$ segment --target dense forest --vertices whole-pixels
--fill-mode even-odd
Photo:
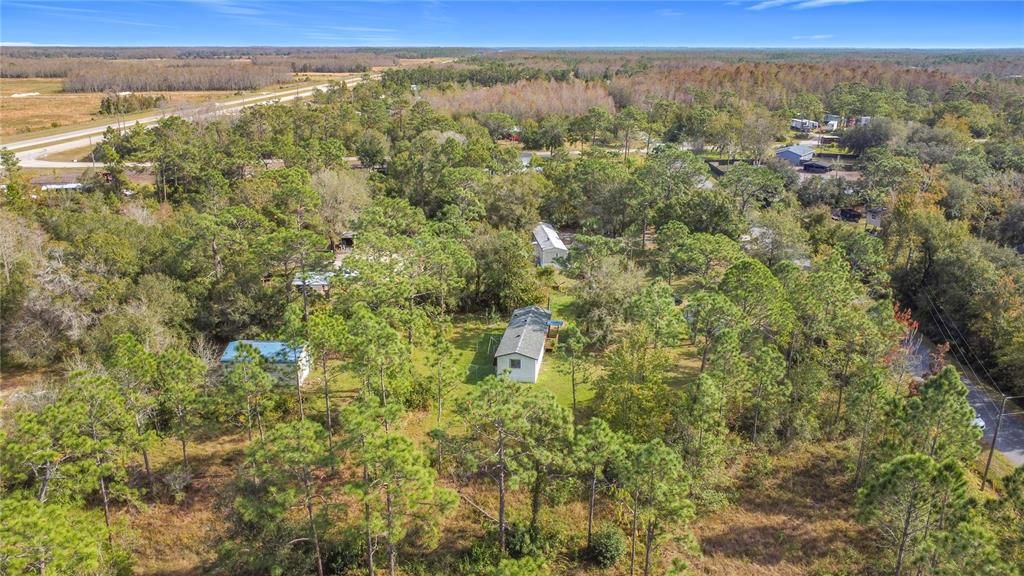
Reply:
[[[291,80],[293,73],[314,73],[368,72],[377,67],[395,66],[401,57],[418,57],[417,51],[300,48],[101,48],[4,47],[0,78],[63,78],[65,92],[143,91],[248,90]]]
[[[461,54],[456,65],[395,70],[350,89],[340,84],[305,101],[260,106],[198,124],[169,116],[150,128],[110,129],[94,152],[105,168],[86,174],[83,191],[38,190],[10,151],[3,150],[4,189],[0,211],[0,360],[7,374],[41,374],[38,385],[14,389],[0,406],[0,565],[9,574],[127,574],[191,545],[203,547],[191,574],[443,574],[494,575],[755,573],[756,554],[715,565],[706,521],[742,522],[735,506],[774,489],[770,477],[809,454],[825,454],[821,469],[795,469],[779,483],[802,494],[784,502],[798,524],[821,512],[811,494],[833,491],[844,515],[824,544],[795,540],[807,564],[774,566],[775,574],[1014,575],[1024,563],[1024,467],[979,488],[982,445],[958,365],[1010,392],[1024,394],[1024,85],[1009,78],[1015,58],[999,53],[824,54],[527,52]],[[537,385],[515,382],[491,369],[492,326],[534,303],[565,320]],[[838,129],[835,146],[853,177],[807,175],[775,157],[775,148],[810,136],[789,131],[789,118],[824,120],[825,114],[872,119]],[[279,378],[257,349],[241,345],[236,362],[219,362],[226,343],[242,339],[271,339],[307,349],[313,368],[305,383]],[[530,231],[541,220],[563,231],[570,248],[559,269],[535,266]],[[209,519],[164,550],[147,545],[179,517]],[[921,374],[912,367],[921,330],[940,343]],[[835,214],[871,208],[882,214],[879,225],[846,222]],[[323,292],[294,287],[294,280],[333,272]],[[786,532],[766,543],[747,537],[744,547],[785,548]],[[132,184],[132,170],[151,170],[156,184]]]

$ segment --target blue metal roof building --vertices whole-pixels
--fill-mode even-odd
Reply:
[[[256,340],[231,341],[225,349],[220,360],[222,364],[231,364],[239,359],[240,348],[242,344],[250,346],[262,357],[265,363],[263,367],[269,373],[273,374],[283,383],[295,382],[295,378],[300,385],[308,376],[311,366],[307,352],[304,346],[291,346],[285,342]]]
[[[225,349],[220,362],[232,362],[238,359],[240,345],[244,344],[253,347],[265,361],[277,364],[295,364],[301,361],[305,354],[304,348],[290,346],[286,343],[278,341],[246,340],[230,342]]]
[[[812,160],[814,151],[812,148],[802,145],[793,145],[781,149],[776,152],[776,156],[785,160],[796,167]]]

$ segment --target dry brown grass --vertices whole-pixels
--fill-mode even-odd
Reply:
[[[21,393],[30,394],[45,384],[46,379],[55,375],[54,371],[43,369],[27,369],[9,370],[5,369],[0,374],[0,420],[9,412],[13,412],[14,408],[10,404],[12,399],[16,399],[17,395]]]
[[[99,123],[113,121],[114,117],[99,115],[99,106],[104,95],[100,93],[66,93],[62,92],[63,80],[59,78],[1,78],[0,83],[0,136],[20,135],[86,123]],[[182,106],[230,98],[240,93],[231,91],[165,91],[142,94],[162,94],[167,98],[166,109],[170,111]],[[362,76],[355,73],[301,73],[295,75],[295,83],[271,85],[245,93],[250,94],[284,89],[305,84],[310,80],[320,82]],[[403,67],[443,64],[451,60],[444,58],[427,58],[423,59],[402,59],[399,65]],[[39,95],[11,99],[12,94],[34,93]],[[380,66],[372,68],[375,73],[392,67]]]
[[[696,519],[691,528],[698,541],[700,554],[669,538],[658,548],[659,566],[667,568],[675,557],[689,563],[694,574],[772,576],[862,574],[872,549],[870,536],[853,518],[854,492],[845,466],[846,454],[840,445],[801,446],[769,459],[771,466],[744,457],[732,463],[732,474],[736,476],[736,491],[729,506]],[[225,492],[244,445],[244,436],[236,435],[190,444],[190,453],[202,475],[196,478],[183,504],[159,503],[137,512],[125,513],[135,530],[136,574],[155,576],[189,576],[201,574],[203,565],[215,557],[214,544],[226,527],[214,504]],[[586,510],[584,501],[574,501],[556,506],[545,506],[541,522],[547,529],[564,535],[561,551],[552,562],[553,573],[580,576],[623,576],[628,573],[628,556],[610,570],[598,570],[578,560],[585,540]],[[494,522],[462,501],[455,514],[447,520],[439,548],[419,558],[430,566],[451,566],[450,562],[487,534]],[[493,484],[482,479],[461,489],[462,493],[493,515],[498,504]],[[596,523],[614,523],[628,529],[628,510],[604,497],[599,503]],[[530,504],[525,489],[509,494],[510,522],[526,523]],[[159,471],[167,471],[177,464],[178,446],[170,441],[153,455]],[[343,470],[328,481],[338,484],[351,472]],[[337,528],[355,519],[338,519]],[[331,500],[346,499],[337,490]]]
[[[863,562],[869,552],[869,535],[854,519],[855,488],[851,484],[845,463],[847,457],[842,447],[830,443],[799,447],[771,459],[772,465],[760,480],[748,473],[738,484],[733,505],[696,521],[694,529],[701,546],[702,556],[691,561],[698,574],[725,575],[742,574],[772,576],[815,574],[861,574],[864,569]]]
[[[138,510],[123,510],[122,514],[127,518],[134,531],[131,547],[136,561],[135,573],[140,575],[189,576],[202,574],[201,567],[213,559],[215,552],[214,546],[226,526],[217,508],[217,501],[224,493],[233,476],[245,445],[245,435],[240,434],[189,443],[188,447],[190,462],[197,471],[185,497],[179,504],[167,498]],[[151,456],[154,474],[158,479],[166,476],[179,465],[180,448],[176,441],[167,441],[155,450]]]
[[[103,94],[61,94],[62,79],[9,79],[5,78],[0,81],[0,135],[11,135],[88,121],[97,116]],[[38,92],[39,95],[16,98],[10,97],[14,94]]]
[[[52,79],[31,78],[27,79],[16,79],[2,78],[0,82],[0,136],[20,135],[80,124],[113,122],[117,118],[98,114],[103,93],[62,93],[62,80],[58,78]],[[164,109],[171,113],[179,107],[235,97],[239,93],[228,91],[168,91],[141,94],[163,94],[167,99]],[[246,94],[283,89],[293,86],[289,84],[270,86]],[[13,94],[33,93],[38,91],[39,95],[12,99]],[[153,112],[147,110],[143,115]]]

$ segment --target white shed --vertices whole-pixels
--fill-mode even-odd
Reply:
[[[538,266],[551,266],[560,267],[555,258],[564,258],[568,255],[568,251],[565,245],[560,238],[557,231],[550,225],[546,223],[540,223],[533,230],[535,258]]]
[[[514,381],[533,383],[537,381],[543,359],[551,315],[550,311],[535,305],[531,305],[514,311],[500,342],[494,356],[495,373],[505,374]]]

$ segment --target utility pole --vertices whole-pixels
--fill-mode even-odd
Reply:
[[[1009,396],[1003,395],[999,413],[994,430],[989,453],[983,475],[981,488],[982,487],[983,491],[987,483],[987,478],[993,456],[995,449],[1002,418],[1005,414],[1005,407],[1008,400],[1012,400],[1024,398],[1024,395],[1018,396]],[[1009,414],[1024,414],[1024,410],[1020,412],[1014,412]]]

